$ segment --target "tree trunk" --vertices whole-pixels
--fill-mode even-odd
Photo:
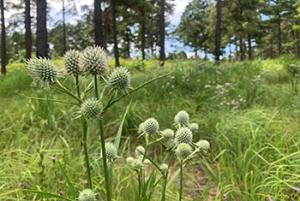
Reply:
[[[218,62],[220,59],[221,51],[220,53],[221,43],[221,25],[222,9],[221,0],[217,0],[216,5],[216,19],[215,36],[215,60]]]
[[[297,30],[295,35],[296,39],[296,54],[297,58],[300,58],[300,53],[299,38],[299,33]]]
[[[63,30],[63,52],[64,54],[67,50],[67,33],[66,26],[65,13],[66,15],[65,10],[65,0],[62,0],[62,14]]]
[[[161,66],[164,66],[165,54],[165,0],[160,0],[160,9],[159,26],[159,34],[160,38],[159,42],[160,48],[160,56],[159,58],[161,62]]]
[[[281,29],[281,19],[279,15],[278,24],[278,37],[277,35],[278,39],[278,55],[280,56],[282,52],[282,41],[281,32],[282,34]]]
[[[141,14],[142,12],[142,19],[140,27],[141,25],[141,48],[142,56],[142,60],[145,60],[145,34],[146,30],[145,21],[145,11],[143,7]]]
[[[243,61],[244,59],[244,45],[242,37],[240,36],[239,42],[240,52],[240,61]]]
[[[117,32],[116,15],[116,0],[111,0],[112,13],[113,29],[113,34],[114,48],[115,64],[116,67],[120,66],[119,57],[118,43],[117,38]]]
[[[26,53],[25,57],[26,59],[30,59],[31,58],[32,50],[32,39],[31,22],[31,9],[30,0],[25,0],[25,45]]]
[[[248,59],[251,60],[252,58],[252,49],[251,36],[252,35],[248,34]]]
[[[198,48],[195,48],[194,50],[194,54],[195,58],[198,58]]]
[[[102,13],[102,7],[101,9],[102,0],[94,0],[94,29],[95,43],[96,45],[101,47],[106,48],[104,36],[103,18]]]
[[[130,58],[130,43],[131,45],[130,36],[130,32],[131,34],[130,28],[127,28],[125,36],[126,46],[126,58]]]
[[[36,24],[37,28],[36,33],[36,56],[39,58],[48,58],[48,54],[49,48],[48,44],[47,25],[47,4],[46,0],[38,0],[36,1],[37,7],[37,20]]]
[[[0,0],[1,19],[1,74],[5,75],[6,73],[7,56],[6,53],[6,36],[5,23],[4,6],[4,0]]]
[[[207,48],[208,50],[206,43],[204,46],[204,60],[206,61],[208,59],[207,54]]]

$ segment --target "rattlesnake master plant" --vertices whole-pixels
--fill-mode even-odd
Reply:
[[[175,123],[186,126],[189,124],[189,115],[186,111],[182,110],[183,111],[178,112],[175,117],[174,119]]]
[[[64,56],[64,64],[66,72],[70,75],[78,75],[79,73],[79,64],[80,52],[75,50],[69,50]]]
[[[117,67],[119,68],[114,69],[110,75],[109,74],[108,81],[108,85],[112,88],[110,89],[117,90],[121,90],[126,91],[129,89],[130,85],[130,76],[129,72],[126,68],[122,67]]]
[[[85,100],[81,105],[80,111],[83,116],[87,119],[95,119],[100,118],[100,115],[102,110],[102,106],[100,101],[94,98],[90,98],[90,99]]]
[[[183,143],[179,143],[181,144],[177,145],[177,147],[175,151],[176,155],[179,160],[183,160],[190,156],[193,150],[191,146],[189,144]]]
[[[161,130],[161,134],[164,138],[168,139],[172,139],[174,136],[174,131],[171,129],[166,129],[162,131]]]
[[[200,149],[204,150],[205,151],[209,150],[210,146],[210,143],[206,140],[199,140],[196,144],[196,146]]]
[[[96,197],[92,190],[90,189],[86,189],[80,192],[78,200],[81,201],[96,201]]]
[[[145,153],[145,148],[143,146],[139,145],[140,146],[136,147],[135,152],[136,157],[139,158],[143,158],[143,157]]]
[[[25,66],[28,71],[32,77],[35,81],[39,81],[44,82],[49,84],[53,84],[58,74],[56,67],[53,62],[48,59],[42,58],[32,58],[25,63]]]
[[[80,56],[79,61],[79,65],[80,69],[83,73],[95,75],[101,75],[105,74],[108,68],[108,61],[106,52],[100,47],[95,46],[91,47],[87,47]]]
[[[196,123],[190,123],[188,126],[189,129],[193,132],[197,132],[199,129],[199,125]]]
[[[175,142],[177,145],[181,144],[181,143],[192,144],[193,135],[191,130],[188,128],[186,127],[182,127],[180,128],[176,131],[175,138]]]
[[[142,128],[144,133],[151,135],[154,135],[158,133],[159,129],[159,125],[158,121],[154,118],[150,118],[148,119],[144,122],[142,124]]]
[[[105,142],[106,152],[106,158],[109,162],[113,162],[118,158],[117,151],[117,150],[113,143],[107,142],[106,144]]]

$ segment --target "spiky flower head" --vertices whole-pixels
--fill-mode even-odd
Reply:
[[[200,149],[202,149],[206,151],[209,150],[210,146],[210,143],[206,140],[199,140],[196,144],[196,146]]]
[[[164,172],[166,172],[168,169],[168,165],[166,163],[162,163],[159,167],[161,171],[162,170]]]
[[[132,157],[127,157],[126,159],[126,163],[130,165],[131,167],[132,165],[133,164],[135,159]]]
[[[176,132],[175,138],[175,142],[177,145],[181,143],[191,144],[192,142],[193,137],[192,133],[190,129],[185,127],[183,127],[179,128]]]
[[[144,131],[144,122],[143,122],[139,124],[138,133],[143,133]]]
[[[94,119],[99,118],[102,110],[102,106],[100,101],[94,98],[92,98],[85,100],[82,104],[80,110],[82,115],[87,119]]]
[[[130,76],[129,72],[126,68],[122,67],[117,67],[119,68],[114,69],[112,73],[109,76],[108,83],[110,87],[114,90],[122,90],[126,91],[129,89],[130,85]]]
[[[128,157],[126,160],[127,164],[134,169],[140,169],[144,167],[144,164],[142,160],[140,159],[136,159],[132,157]]]
[[[153,135],[157,133],[159,129],[159,124],[157,120],[153,118],[151,118],[147,119],[143,124],[144,130],[144,132],[148,134]]]
[[[145,148],[143,146],[139,145],[140,146],[136,147],[135,152],[136,157],[139,158],[143,158],[145,153]]]
[[[115,161],[118,157],[117,154],[117,150],[113,143],[107,142],[109,143],[105,143],[106,152],[106,156],[107,160],[111,162]]]
[[[78,200],[81,201],[94,201],[96,200],[96,196],[95,195],[91,189],[84,189],[84,190],[80,192]]]
[[[79,64],[80,70],[84,73],[89,73],[93,75],[103,75],[107,70],[108,66],[107,55],[105,51],[100,47],[94,46],[90,46],[92,47],[88,47],[84,50],[79,59]]]
[[[58,74],[56,67],[49,59],[43,58],[33,58],[29,60],[28,60],[25,65],[27,70],[28,70],[34,80],[39,81],[45,82],[51,84],[53,84]]]
[[[171,129],[166,129],[162,131],[161,134],[164,138],[169,139],[173,138],[174,136],[174,131]]]
[[[185,111],[183,110],[181,111],[176,114],[174,119],[175,123],[187,126],[189,123],[189,114]]]
[[[79,62],[80,52],[75,50],[69,50],[64,56],[64,65],[67,73],[71,75],[78,75],[79,73]]]
[[[190,125],[188,126],[191,131],[193,132],[197,132],[199,128],[199,125],[196,123],[190,123],[192,124],[188,124]]]
[[[176,155],[179,160],[183,160],[187,158],[192,152],[192,148],[189,144],[183,143],[182,143],[178,145],[175,151]]]
[[[176,144],[175,143],[174,139],[170,139],[168,140],[163,144],[165,145],[167,150],[170,150],[174,148]]]

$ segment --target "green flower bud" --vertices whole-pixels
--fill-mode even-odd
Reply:
[[[35,81],[40,81],[45,82],[51,84],[53,84],[58,74],[56,67],[49,59],[39,58],[33,58],[29,60],[28,60],[25,65],[26,68],[32,77]]]
[[[113,143],[107,142],[109,143],[105,143],[106,152],[106,156],[107,160],[111,162],[115,161],[118,157],[117,154],[117,150]]]
[[[96,197],[92,190],[88,189],[86,189],[80,192],[78,200],[81,201],[96,201]]]
[[[144,122],[140,124],[139,123],[138,133],[143,133],[144,131]]]
[[[164,138],[169,139],[174,137],[174,131],[171,129],[166,129],[162,131],[161,134]]]
[[[144,147],[140,145],[141,146],[136,147],[135,152],[136,157],[139,158],[143,158],[145,153],[145,148]]]
[[[133,169],[142,169],[144,166],[144,164],[142,160],[140,159],[134,159],[132,166]]]
[[[159,129],[159,124],[157,120],[153,118],[151,118],[147,119],[143,124],[144,130],[144,132],[148,134],[153,135],[157,133]]]
[[[84,50],[79,59],[79,63],[80,69],[83,73],[89,73],[93,75],[102,75],[107,71],[108,65],[108,61],[106,52],[100,47],[94,46],[92,47],[88,47]]]
[[[152,164],[150,160],[149,159],[145,159],[144,162],[145,165],[151,165]]]
[[[168,169],[168,165],[165,163],[162,164],[158,167],[164,172],[166,172]]]
[[[130,86],[130,75],[127,69],[123,67],[119,67],[115,69],[114,70],[109,76],[108,83],[110,87],[114,90],[123,90],[127,91]]]
[[[175,123],[187,126],[189,123],[189,114],[185,111],[181,110],[183,111],[178,112],[175,117],[174,119]]]
[[[80,109],[82,115],[87,119],[94,119],[99,118],[102,110],[102,106],[100,101],[94,98],[90,98],[92,99],[88,99],[83,102]]]
[[[163,144],[165,145],[167,150],[171,150],[174,146],[175,148],[175,144],[176,145],[174,140],[172,139],[170,139]]]
[[[126,159],[126,163],[131,166],[133,166],[133,165],[135,161],[136,160],[132,157],[127,157]]]
[[[179,160],[183,160],[190,156],[190,155],[192,152],[193,151],[191,146],[190,145],[185,143],[182,143],[178,145],[175,151],[176,155]]]
[[[206,151],[209,150],[210,146],[210,143],[206,140],[199,140],[196,144],[196,146],[200,149],[202,149]]]
[[[188,124],[190,125],[188,126],[191,131],[193,132],[197,132],[199,128],[199,125],[196,123],[190,123],[192,124]]]
[[[190,129],[185,127],[183,127],[179,128],[176,132],[175,138],[175,142],[177,145],[181,143],[191,144],[192,143],[192,139],[193,137],[192,133]]]
[[[79,62],[80,52],[75,50],[71,50],[67,52],[66,53],[64,56],[64,60],[65,68],[68,74],[73,75],[78,75],[79,73]]]

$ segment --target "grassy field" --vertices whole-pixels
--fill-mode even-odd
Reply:
[[[190,114],[192,121],[199,123],[200,129],[194,136],[196,142],[199,138],[209,140],[211,148],[204,159],[199,157],[185,169],[184,201],[222,200],[227,201],[256,201],[260,200],[291,201],[300,200],[300,95],[290,86],[290,77],[286,69],[288,64],[297,62],[290,58],[285,57],[276,60],[224,63],[217,65],[196,60],[180,60],[168,61],[163,69],[154,60],[145,62],[123,60],[122,64],[128,68],[132,74],[132,85],[136,86],[145,81],[166,73],[172,73],[165,78],[158,80],[125,99],[106,114],[104,127],[107,139],[113,138],[116,134],[126,107],[131,103],[123,128],[120,157],[114,166],[113,199],[117,201],[136,200],[137,188],[135,172],[125,165],[126,157],[132,155],[136,146],[144,142],[138,137],[137,130],[140,123],[149,117],[154,117],[159,121],[161,129],[170,127],[177,112],[184,109]],[[67,102],[72,102],[51,89],[41,89],[33,85],[30,77],[25,71],[22,63],[9,64],[7,76],[0,77],[0,135],[0,200],[60,200],[60,198],[46,198],[47,194],[37,194],[28,190],[39,190],[64,196],[70,198],[74,190],[81,191],[86,185],[81,137],[81,129],[76,106],[51,101],[51,99],[61,99]],[[104,197],[103,177],[101,173],[98,128],[91,123],[88,138],[94,188],[99,198]],[[178,200],[178,165],[175,155],[164,151],[160,145],[151,150],[151,157],[160,162],[172,161],[171,171],[166,193],[168,201]],[[153,200],[159,200],[161,182],[153,190]],[[63,79],[63,83],[72,88],[73,80],[70,78]],[[54,62],[62,68],[63,62],[59,59]],[[151,166],[146,173],[151,173]],[[90,79],[85,76],[84,81]]]

